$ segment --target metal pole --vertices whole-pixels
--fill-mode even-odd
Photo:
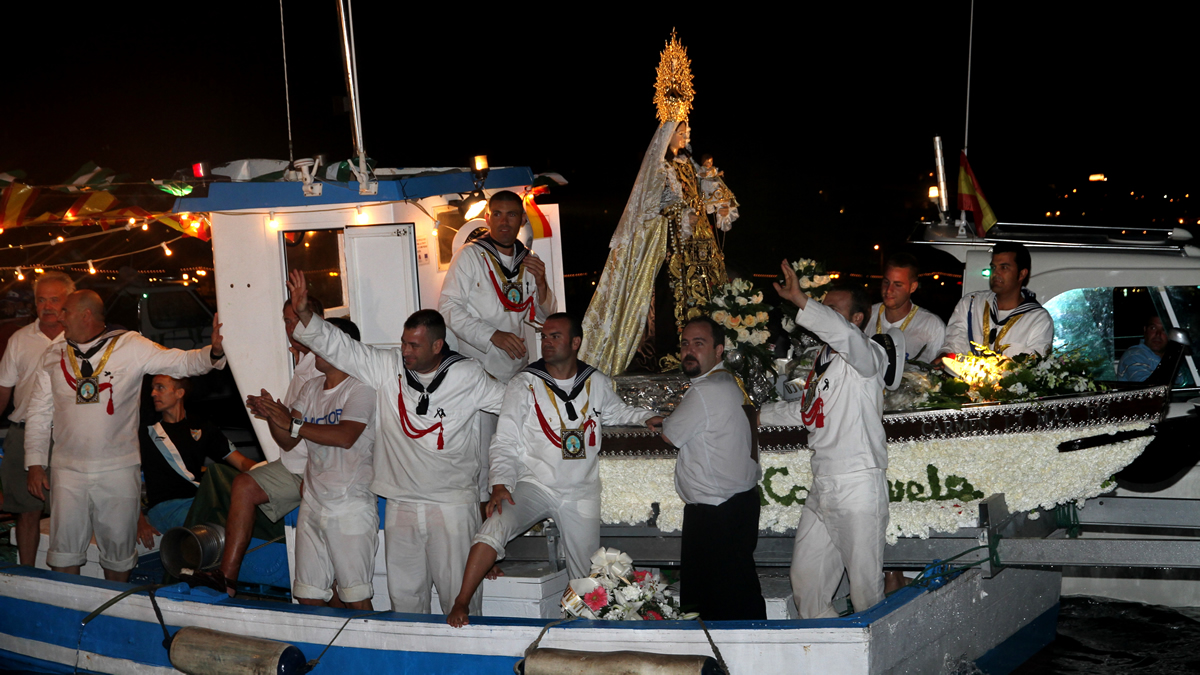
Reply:
[[[946,212],[948,209],[948,200],[943,149],[941,136],[935,136],[934,141],[937,178],[939,192],[938,203],[939,212],[942,225],[946,225]]]
[[[963,153],[967,155],[968,143],[970,85],[972,61],[973,38],[974,0],[972,0],[971,5],[969,36],[968,61],[967,86],[966,99],[966,111],[964,127],[964,132]]]
[[[349,0],[337,0],[339,24],[341,31],[342,52],[350,110],[351,131],[355,154],[360,156],[364,154],[359,110],[358,105],[358,95],[355,58],[353,48],[353,38],[351,34],[348,19],[348,6]]]

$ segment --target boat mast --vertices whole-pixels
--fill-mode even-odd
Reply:
[[[974,0],[971,0],[969,31],[967,85],[966,102],[966,109],[964,127],[964,139],[962,152],[965,156],[968,152],[968,145],[970,98],[970,88],[973,42]],[[957,223],[959,226],[959,237],[965,236],[966,231],[965,226],[966,224],[965,209],[960,209],[960,217]]]
[[[341,30],[342,52],[349,101],[352,138],[358,166],[351,165],[351,170],[359,182],[360,194],[377,194],[377,182],[369,179],[362,133],[356,61],[356,52],[354,42],[351,0],[337,0],[339,24]]]

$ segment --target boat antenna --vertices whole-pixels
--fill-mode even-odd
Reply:
[[[377,182],[369,180],[366,156],[363,140],[359,99],[359,89],[357,77],[356,52],[354,41],[351,0],[337,0],[339,22],[341,31],[342,51],[349,101],[352,138],[357,159],[357,167],[351,162],[351,171],[358,181],[360,194],[377,194]]]
[[[285,97],[288,137],[289,163],[294,162],[293,140],[290,113],[290,95],[288,81],[286,46],[286,35],[284,27],[283,0],[280,0],[281,30],[281,39],[283,47],[283,57],[285,84]]]
[[[974,0],[971,0],[971,4],[969,30],[968,63],[966,101],[966,110],[964,126],[964,139],[962,152],[964,156],[968,153],[969,116],[970,104],[970,87],[973,44],[973,36]],[[965,224],[966,224],[966,213],[965,209],[960,209],[960,216],[957,222],[959,226],[959,236],[962,237],[966,236]]]

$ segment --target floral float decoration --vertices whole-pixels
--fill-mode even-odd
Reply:
[[[770,344],[769,316],[772,306],[763,303],[763,292],[755,288],[752,283],[743,279],[736,279],[715,289],[705,312],[726,330],[724,359],[728,368],[742,379],[747,393],[755,403],[760,405],[777,397],[774,385],[776,372]]]
[[[833,277],[827,272],[823,263],[807,258],[797,258],[789,263],[796,274],[799,286],[808,296],[818,302],[822,301],[827,293],[833,288]],[[798,330],[794,320],[799,308],[785,299],[780,307],[783,313],[782,322],[784,330],[794,337]]]
[[[698,614],[681,612],[677,597],[659,573],[647,570],[634,570],[630,556],[614,548],[601,547],[591,558],[591,576],[571,580],[562,598],[562,606],[567,613],[580,618],[608,620],[687,620],[696,618]]]

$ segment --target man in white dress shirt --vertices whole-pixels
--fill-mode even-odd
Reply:
[[[945,323],[936,315],[912,302],[911,295],[917,290],[920,271],[918,261],[911,254],[900,252],[889,257],[884,267],[881,288],[882,302],[873,305],[866,329],[869,334],[882,334],[895,327],[905,333],[907,349],[906,360],[932,362],[945,339]]]
[[[65,340],[51,345],[41,358],[28,411],[25,464],[28,469],[27,488],[37,498],[52,484],[50,535],[47,563],[54,571],[78,574],[87,557],[87,550],[94,532],[105,579],[125,582],[137,561],[136,542],[140,486],[140,455],[137,429],[142,379],[146,374],[162,373],[174,377],[196,376],[225,365],[219,324],[214,316],[212,347],[187,351],[163,347],[138,334],[106,325],[102,300],[94,291],[82,290],[69,295],[61,314]],[[54,442],[53,459],[49,453],[52,433]]]
[[[981,291],[969,294],[960,299],[947,325],[945,342],[940,350],[940,354],[980,354],[974,343],[1009,357],[1030,353],[1046,356],[1051,352],[1054,335],[1053,318],[1038,302],[1034,293],[1026,288],[1031,270],[1031,256],[1022,243],[1000,242],[993,247],[989,281],[990,291]]]
[[[37,320],[12,334],[0,364],[0,410],[5,409],[11,400],[15,406],[9,417],[10,424],[4,443],[4,457],[0,465],[0,483],[5,491],[2,510],[14,514],[19,564],[34,566],[40,535],[40,521],[46,502],[30,494],[26,487],[27,478],[24,460],[24,443],[26,414],[35,379],[34,373],[42,355],[50,344],[61,339],[63,328],[59,315],[67,298],[75,289],[73,281],[63,272],[49,271],[38,276],[34,283],[34,292]]]
[[[542,328],[542,358],[514,376],[507,386],[497,432],[491,445],[490,481],[492,489],[487,508],[488,518],[473,539],[460,591],[446,621],[457,628],[468,623],[469,603],[484,577],[504,551],[509,541],[550,516],[559,526],[571,579],[590,574],[590,558],[599,546],[600,484],[598,461],[603,425],[652,424],[662,420],[651,411],[626,405],[615,392],[609,378],[577,358],[583,331],[579,321],[562,312],[548,316]]]
[[[759,528],[760,504],[756,487],[762,471],[752,452],[752,429],[742,406],[747,400],[734,375],[724,368],[725,330],[711,318],[700,316],[686,322],[680,340],[683,372],[691,378],[689,388],[673,413],[662,422],[662,439],[679,449],[675,467],[675,490],[685,503],[681,549],[681,606],[687,611],[697,611],[704,620],[766,620],[766,611],[754,560]]]
[[[300,322],[293,335],[338,368],[377,390],[379,436],[375,449],[372,491],[388,500],[384,527],[389,593],[393,612],[430,613],[431,586],[436,587],[443,612],[448,613],[461,584],[472,540],[482,521],[478,491],[480,467],[476,418],[480,412],[499,413],[506,388],[486,373],[478,362],[451,351],[445,344],[446,326],[440,314],[432,310],[419,310],[405,322],[401,349],[377,349],[349,339],[307,311],[303,304],[307,293],[303,275],[293,271],[289,285]],[[483,599],[476,593],[470,604],[478,614]]]
[[[792,267],[783,261],[785,285],[774,284],[781,297],[800,307],[795,321],[825,342],[816,358],[800,405],[790,402],[766,404],[761,411],[762,425],[803,425],[807,427],[813,478],[796,532],[790,573],[794,600],[802,619],[837,617],[831,601],[844,570],[849,576],[851,601],[856,612],[866,611],[885,597],[882,566],[889,498],[886,481],[887,448],[882,416],[884,387],[896,388],[903,374],[904,333],[897,330],[870,339],[864,332],[869,304],[860,287],[835,286],[818,305],[801,290]]]

